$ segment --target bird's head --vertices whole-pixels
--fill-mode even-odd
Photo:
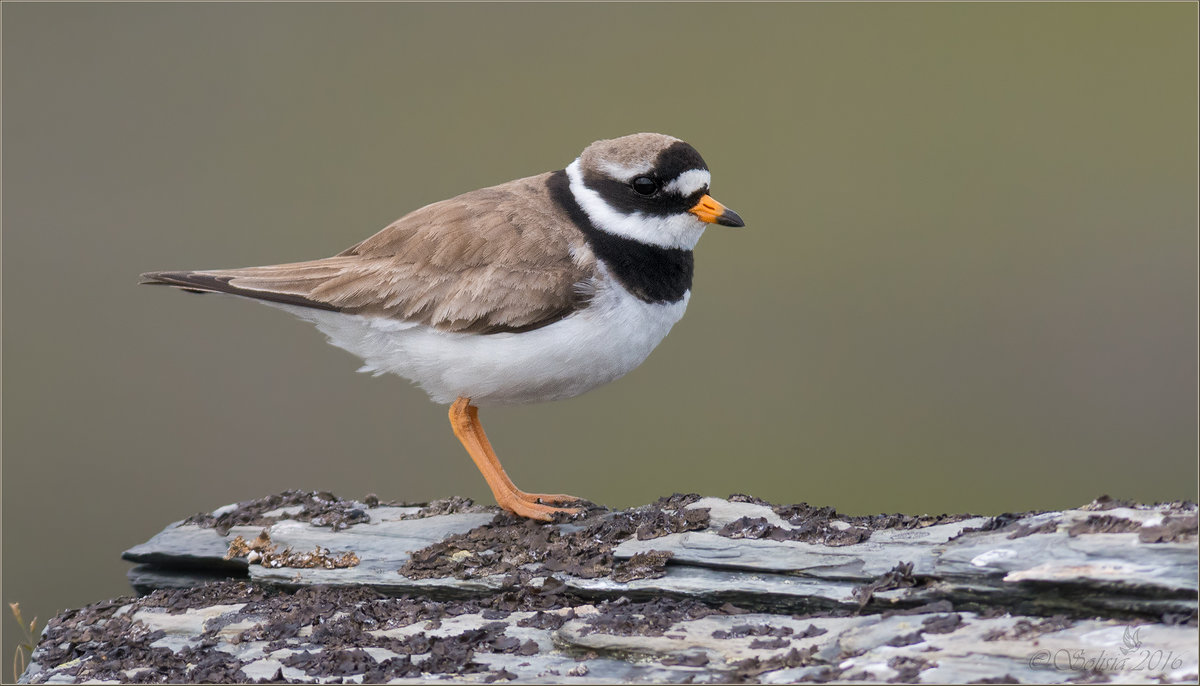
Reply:
[[[702,157],[691,145],[674,137],[651,133],[641,133],[593,142],[567,169],[571,192],[594,226],[603,231],[652,245],[691,250],[709,224],[737,227],[745,226],[740,217],[708,195],[711,175]]]

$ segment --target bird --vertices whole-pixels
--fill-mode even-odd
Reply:
[[[682,316],[691,296],[695,246],[708,226],[744,227],[743,218],[708,195],[712,174],[698,151],[685,141],[659,133],[639,133],[592,142],[565,168],[469,192],[416,209],[366,239],[333,256],[309,261],[232,269],[146,272],[139,283],[169,286],[195,293],[220,293],[256,300],[289,312],[314,324],[333,344],[363,359],[362,372],[396,374],[419,385],[435,403],[448,404],[452,430],[484,477],[499,506],[521,517],[545,521],[581,512],[581,497],[523,492],[507,476],[479,421],[478,406],[551,401],[573,397],[619,378],[641,364]]]

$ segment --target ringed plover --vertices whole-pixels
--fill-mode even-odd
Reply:
[[[192,292],[229,294],[262,301],[314,323],[333,343],[365,360],[361,371],[396,374],[419,384],[435,402],[449,403],[451,427],[483,475],[501,507],[528,518],[552,520],[554,513],[579,511],[562,505],[578,501],[574,496],[526,493],[517,488],[505,473],[479,422],[477,404],[535,402],[571,398],[622,376],[640,364],[684,314],[693,279],[693,249],[708,225],[745,226],[741,218],[708,195],[711,175],[700,154],[686,142],[662,134],[642,133],[592,143],[567,168],[469,192],[413,211],[376,234],[334,256],[305,262],[233,269],[148,272],[141,283],[173,286]]]

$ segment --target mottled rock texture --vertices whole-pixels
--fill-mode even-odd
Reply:
[[[516,681],[524,683],[877,681],[882,682],[1195,682],[1197,678],[1197,510],[1194,503],[1143,505],[1102,499],[1074,510],[981,517],[963,515],[854,517],[804,505],[775,506],[745,495],[721,499],[679,494],[627,512],[596,508],[549,525],[527,521],[460,499],[410,506],[341,500],[327,493],[289,492],[187,518],[125,553],[137,597],[121,598],[64,613],[49,623],[23,680],[34,683],[123,682],[323,682]]]

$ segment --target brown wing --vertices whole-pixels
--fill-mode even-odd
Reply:
[[[547,174],[467,193],[414,211],[369,238],[333,257],[298,263],[236,269],[182,272],[154,272],[143,275],[143,283],[169,285],[200,292],[222,292],[280,303],[423,323],[447,331],[484,334],[530,330],[550,324],[587,305],[595,261],[583,238],[550,198],[546,185]]]

